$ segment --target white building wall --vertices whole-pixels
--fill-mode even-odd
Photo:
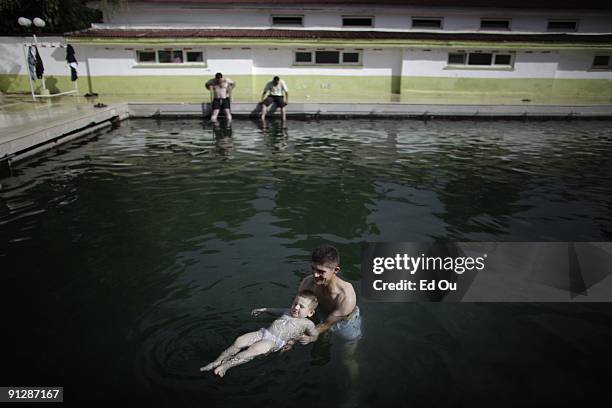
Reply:
[[[249,75],[253,73],[253,59],[251,50],[245,50],[235,47],[231,49],[209,48],[207,49],[206,53],[208,60],[208,66],[211,73],[221,72],[225,75]]]
[[[3,55],[0,59],[0,74],[26,75],[28,71],[25,65],[23,49],[21,45],[25,39],[20,37],[0,37],[0,55]]]
[[[137,66],[135,49],[130,51],[123,46],[106,47],[74,44],[80,76],[135,76],[152,75],[156,76],[195,75],[211,76],[220,71],[228,75],[271,75],[383,76],[475,77],[486,78],[513,78],[612,79],[612,71],[589,70],[596,54],[609,55],[609,52],[600,53],[593,51],[553,51],[549,53],[520,51],[516,53],[513,71],[477,69],[446,69],[449,49],[434,49],[427,51],[416,49],[385,49],[378,51],[367,49],[362,51],[363,67],[335,67],[293,66],[293,54],[296,48],[284,47],[233,47],[226,49],[219,47],[189,47],[195,50],[203,50],[208,65],[204,67],[186,67],[174,66],[141,68]],[[24,37],[0,37],[0,75],[27,75],[28,71],[23,52]],[[65,60],[66,48],[39,47],[47,75],[69,75],[69,69]],[[63,37],[41,37],[40,41],[54,45],[66,44]]]
[[[204,9],[193,6],[186,5],[182,7],[150,4],[128,4],[128,8],[118,10],[107,19],[106,23],[121,26],[168,27],[230,27],[253,28],[266,27],[270,25],[270,13],[266,10],[242,10],[238,9],[228,10],[216,10]]]
[[[540,11],[491,9],[423,8],[397,8],[379,7],[372,9],[360,7],[334,7],[324,10],[322,5],[316,10],[312,8],[233,8],[203,8],[193,4],[173,5],[132,3],[125,9],[120,9],[106,19],[106,23],[111,25],[141,27],[186,27],[284,28],[271,25],[271,15],[304,15],[304,27],[289,27],[295,29],[337,29],[342,28],[342,15],[358,15],[373,16],[375,21],[375,30],[390,30],[411,31],[411,17],[436,17],[443,18],[443,29],[449,31],[479,31],[481,18],[511,18],[512,31],[521,32],[546,32],[548,19],[579,19],[579,32],[604,33],[612,33],[612,11],[592,12],[545,10]],[[350,28],[358,30],[369,30],[373,28]]]
[[[543,18],[536,16],[517,16],[512,18],[511,26],[513,31],[520,32],[547,32],[548,18]]]
[[[367,49],[362,51],[362,56],[363,66],[345,67],[293,66],[295,48],[282,48],[274,49],[259,47],[253,49],[253,73],[257,75],[306,75],[313,76],[317,75],[328,76],[380,76],[387,77],[400,75],[402,51],[399,49],[392,49],[377,51]]]
[[[126,47],[134,50],[123,47],[109,47],[76,45],[75,50],[81,66],[88,71],[88,75],[95,76],[170,76],[183,75],[187,76],[194,75],[212,75],[219,71],[229,75],[250,75],[252,71],[252,58],[250,50],[237,49],[225,50],[219,47],[213,48],[188,47],[195,51],[203,50],[208,63],[206,67],[184,67],[177,64],[170,64],[158,67],[143,66],[136,63],[136,51],[139,47]]]
[[[114,76],[131,75],[135,74],[132,68],[134,61],[133,51],[126,50],[122,48],[85,47],[74,48],[78,58],[84,62],[86,66],[87,74],[91,76]],[[147,74],[154,75],[154,72],[148,71]]]
[[[555,74],[555,78],[566,79],[603,79],[612,80],[612,70],[597,70],[587,71],[583,68],[592,64],[595,53],[591,52],[569,52],[565,51],[559,53],[559,61],[557,70]],[[609,55],[612,53],[608,52],[600,54],[604,55]]]
[[[24,43],[32,44],[32,37],[0,37],[0,74],[21,75],[28,75],[29,71],[27,65],[24,54]],[[65,44],[65,39],[62,37],[41,37],[38,39],[40,44],[38,48],[45,70],[45,75],[70,75],[70,70],[65,59],[66,55],[66,49],[58,47]]]
[[[530,52],[521,51],[516,53],[516,61],[514,67],[514,71],[510,72],[512,78],[547,78],[551,79],[555,77],[559,57],[557,52],[546,53],[538,52],[528,53]]]
[[[375,29],[378,30],[399,30],[401,31],[409,29],[411,24],[410,16],[403,14],[399,13],[389,14],[379,14],[375,13]]]
[[[306,29],[319,30],[323,29],[323,30],[332,28],[333,29],[340,29],[342,26],[342,21],[341,14],[335,13],[305,13],[304,18],[304,26]]]
[[[483,68],[447,68],[448,50],[442,49],[427,51],[412,49],[405,51],[402,69],[402,76],[460,78],[554,78],[558,59],[558,55],[553,52],[549,54],[517,52],[513,71]]]
[[[445,30],[456,31],[474,31],[478,29],[480,24],[480,19],[478,15],[469,15],[465,16],[459,15],[461,16],[449,16],[443,20],[443,27]]]
[[[596,17],[584,18],[579,21],[579,32],[586,32],[601,33],[605,32],[610,33],[612,32],[612,19],[609,17],[600,16]]]

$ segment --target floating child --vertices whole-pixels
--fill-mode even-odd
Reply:
[[[262,313],[267,313],[276,315],[281,314],[280,318],[276,319],[267,329],[265,328],[239,336],[230,347],[220,354],[216,360],[201,368],[200,371],[208,371],[213,369],[216,375],[223,377],[228,369],[245,363],[256,357],[281,350],[289,341],[295,341],[302,337],[300,341],[303,345],[314,341],[318,338],[318,333],[313,322],[308,319],[314,315],[318,302],[313,292],[309,291],[301,291],[295,298],[290,309],[282,309],[266,308],[254,309],[250,314],[257,316]],[[306,340],[301,336],[306,335]]]

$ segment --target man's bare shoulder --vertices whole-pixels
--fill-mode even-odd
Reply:
[[[312,275],[307,275],[301,282],[299,288],[299,290],[312,290],[314,286],[314,282],[313,277]]]
[[[355,291],[353,285],[349,282],[338,277],[338,285],[342,292],[346,295],[351,295],[355,296]]]
[[[338,297],[338,305],[344,314],[347,314],[352,312],[356,305],[356,294],[353,286],[350,282],[339,279],[338,284],[339,282],[340,293]]]

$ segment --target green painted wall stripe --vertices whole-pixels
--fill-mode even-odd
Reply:
[[[11,93],[30,93],[30,87],[28,77],[27,75],[14,75],[0,74],[0,91]],[[70,91],[74,89],[74,85],[68,76],[58,76],[50,75],[45,77],[45,83],[48,90],[52,93],[56,93]],[[81,76],[78,80],[79,93],[83,94],[87,93],[87,78]],[[41,85],[41,81],[37,79],[34,83],[34,89],[36,93],[40,93]]]
[[[249,38],[239,39],[217,38],[98,38],[66,37],[66,41],[74,44],[95,45],[134,45],[138,46],[151,45],[212,45],[225,46],[252,45],[275,46],[308,47],[316,46],[369,47],[406,48],[414,47],[437,48],[465,48],[472,49],[485,48],[508,49],[579,50],[612,50],[612,43],[557,43],[535,42],[500,42],[452,41],[420,40],[336,40],[312,39],[255,39]]]
[[[558,96],[563,97],[606,97],[612,101],[612,81],[605,79],[532,79],[528,78],[508,79],[474,78],[445,78],[423,77],[402,77],[401,94],[420,93],[445,93],[493,95],[507,94],[531,96],[536,95],[544,97]]]
[[[512,79],[467,78],[414,77],[384,77],[283,75],[290,90],[289,101],[325,101],[386,102],[395,100],[408,101],[424,97],[446,98],[463,97],[477,102],[483,96],[510,98],[520,101],[522,97],[541,101],[556,99],[589,103],[612,103],[612,81],[605,79],[532,79],[526,78]],[[203,88],[208,76],[115,76],[81,77],[78,82],[80,93],[95,92],[101,95],[158,95],[162,101],[165,96],[187,96],[209,100],[209,93]],[[272,76],[232,75],[237,84],[233,97],[236,102],[258,101],[264,86]],[[0,75],[0,91],[29,93],[29,83],[26,75]],[[67,76],[48,76],[46,80],[47,86],[52,93],[71,90],[73,86]],[[37,81],[37,93],[41,82]]]

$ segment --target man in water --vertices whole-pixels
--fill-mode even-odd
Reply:
[[[359,370],[359,366],[355,356],[359,340],[362,336],[361,327],[361,318],[359,308],[356,303],[356,294],[352,284],[336,276],[340,270],[339,261],[339,253],[333,246],[323,245],[313,250],[311,258],[311,275],[303,279],[299,288],[299,292],[309,290],[313,292],[317,298],[319,315],[323,318],[322,322],[315,327],[319,335],[328,331],[341,341],[342,361],[348,372],[349,388],[343,406],[356,406],[359,393],[357,379]],[[298,340],[301,344],[306,344],[312,341],[312,337],[302,336]],[[292,342],[290,340],[283,350],[290,350]]]
[[[222,73],[216,73],[215,77],[206,82],[205,86],[208,91],[212,90],[214,94],[212,105],[212,110],[211,121],[216,122],[220,109],[223,109],[225,116],[228,121],[232,120],[230,101],[231,92],[236,86],[235,82],[229,78],[224,78]]]
[[[330,331],[345,341],[354,341],[361,338],[361,320],[359,308],[356,304],[356,295],[352,284],[341,279],[337,275],[340,270],[339,261],[339,253],[335,247],[326,245],[318,246],[312,253],[311,260],[311,275],[304,278],[299,287],[299,292],[306,290],[313,291],[319,303],[319,310],[325,318],[317,327],[319,334]]]

